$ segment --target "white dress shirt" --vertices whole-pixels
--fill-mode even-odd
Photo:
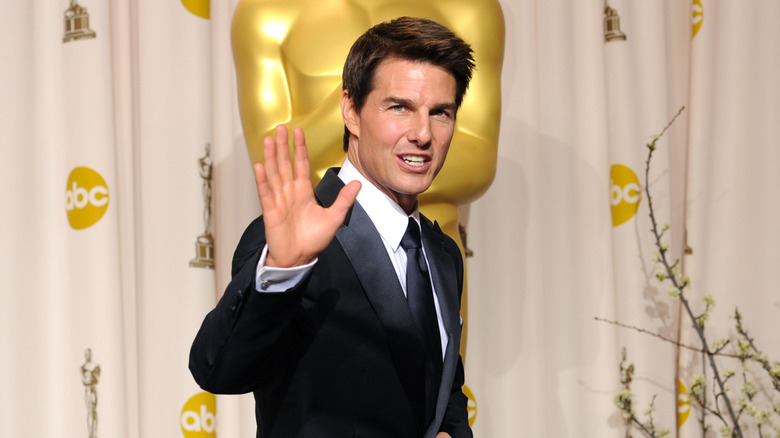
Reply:
[[[403,291],[406,296],[406,251],[399,245],[407,227],[409,216],[414,218],[419,227],[420,220],[418,209],[408,216],[394,201],[365,178],[347,159],[338,174],[339,178],[346,184],[354,180],[361,181],[362,187],[357,196],[357,201],[366,212],[378,231],[398,278]],[[256,283],[258,291],[264,293],[274,293],[283,292],[297,285],[314,266],[317,260],[306,265],[292,268],[277,268],[264,266],[268,249],[266,244],[261,255],[256,272]],[[434,300],[442,345],[442,355],[446,349],[448,338],[443,324],[439,302],[433,283],[431,283],[434,294]],[[425,248],[423,244],[423,252],[425,255]]]

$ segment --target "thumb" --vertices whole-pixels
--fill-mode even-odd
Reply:
[[[361,183],[358,181],[352,181],[342,188],[339,193],[337,198],[330,208],[342,221],[348,210],[352,207],[361,188]]]

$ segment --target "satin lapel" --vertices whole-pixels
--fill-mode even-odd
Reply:
[[[336,238],[344,250],[363,287],[365,294],[385,331],[399,377],[416,413],[424,410],[424,387],[422,371],[422,344],[415,331],[414,321],[399,281],[380,236],[372,222],[361,206],[357,202],[351,210],[343,226],[337,231]],[[328,206],[332,204],[343,184],[333,169],[329,169],[321,182],[316,188],[315,193],[322,204]]]
[[[426,219],[422,219],[422,239],[431,271],[431,275],[440,308],[448,342],[444,357],[441,382],[437,406],[437,421],[443,417],[457,365],[460,345],[459,293],[456,273],[454,269],[457,264],[452,255],[446,251],[446,246],[443,234],[437,225],[433,225]]]

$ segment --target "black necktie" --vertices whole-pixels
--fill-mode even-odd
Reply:
[[[407,257],[406,286],[408,303],[414,319],[418,326],[418,331],[423,342],[425,351],[426,426],[433,419],[442,371],[442,350],[437,316],[434,303],[433,293],[426,261],[422,251],[420,233],[420,228],[414,219],[410,216],[407,229],[401,241],[402,248],[406,251]]]

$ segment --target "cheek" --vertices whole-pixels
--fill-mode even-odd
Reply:
[[[450,143],[447,143],[441,150],[442,159],[443,157],[444,159],[447,155],[450,147]]]
[[[453,135],[451,131],[443,134],[439,139],[437,151],[439,156],[440,155],[442,162],[448,153],[450,148]]]
[[[398,122],[391,120],[383,119],[379,119],[369,126],[364,126],[364,136],[377,153],[381,148],[381,152],[387,152],[397,141],[403,129]]]
[[[443,122],[438,124],[434,123],[432,125],[433,136],[436,142],[444,148],[448,148],[454,136],[454,124],[449,122],[445,123]]]
[[[437,173],[443,168],[449,149],[449,145],[445,146],[447,147],[443,147],[438,151],[437,156],[437,163],[436,170],[435,174],[439,174]]]

